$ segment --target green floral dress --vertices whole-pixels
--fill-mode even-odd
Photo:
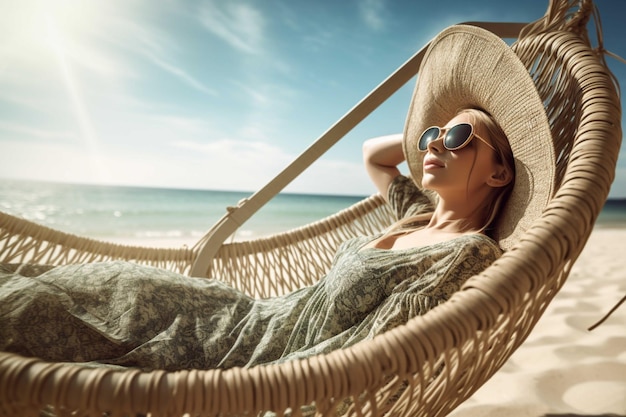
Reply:
[[[483,235],[466,235],[453,240],[424,247],[399,250],[364,248],[374,237],[359,237],[342,243],[327,275],[314,285],[274,298],[254,299],[216,279],[191,278],[168,271],[126,262],[113,262],[47,267],[28,265],[0,265],[0,349],[59,362],[85,362],[164,370],[225,368],[278,362],[317,354],[349,346],[397,326],[447,300],[467,279],[489,266],[502,253],[496,242]],[[406,177],[400,176],[390,186],[390,202],[399,217],[423,211],[428,207],[428,201]]]

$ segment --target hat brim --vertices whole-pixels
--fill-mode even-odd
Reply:
[[[516,176],[515,183],[507,203],[502,209],[495,227],[494,237],[503,249],[510,249],[520,236],[543,211],[553,193],[555,177],[555,153],[549,124],[543,104],[527,69],[506,43],[496,35],[481,28],[465,25],[456,25],[443,30],[431,43],[423,59],[406,121],[404,132],[403,148],[411,175],[417,186],[421,188],[423,153],[418,151],[417,142],[421,133],[432,125],[443,126],[461,109],[479,107],[489,112],[500,126],[508,138],[515,161]]]

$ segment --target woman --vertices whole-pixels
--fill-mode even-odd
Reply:
[[[41,268],[0,266],[0,349],[54,361],[89,361],[148,369],[225,368],[285,361],[350,346],[401,324],[447,300],[469,278],[486,269],[509,245],[507,240],[525,227],[544,206],[551,192],[550,182],[535,181],[539,172],[548,172],[553,164],[546,113],[528,74],[503,41],[484,30],[459,26],[444,30],[432,43],[424,59],[402,138],[370,140],[364,146],[366,168],[401,221],[385,234],[355,238],[342,243],[326,276],[314,285],[271,299],[253,299],[215,279],[194,279],[163,270],[122,262]],[[406,157],[412,179],[399,175],[398,164]],[[515,100],[493,100],[501,94],[515,90]],[[503,202],[509,192],[512,204]],[[456,59],[461,50],[465,59]]]
[[[12,311],[16,320],[3,326],[0,339],[8,343],[2,349],[59,361],[96,361],[127,366],[168,369],[246,366],[305,356],[347,346],[403,323],[444,301],[470,277],[486,267],[502,253],[496,242],[482,233],[493,217],[483,209],[488,205],[495,212],[498,206],[493,204],[512,182],[513,172],[511,151],[503,134],[485,113],[478,110],[466,110],[453,118],[439,134],[426,131],[421,144],[426,155],[422,184],[440,196],[430,218],[408,216],[413,227],[399,227],[379,237],[363,237],[348,241],[342,245],[327,277],[315,285],[281,297],[265,300],[254,300],[216,280],[200,280],[126,263],[112,263],[57,267],[38,276],[6,279],[16,290],[4,289],[2,303],[5,310]],[[366,166],[376,185],[382,190],[389,188],[388,199],[399,215],[432,207],[427,198],[408,178],[400,175],[396,166],[402,159],[401,140],[371,140],[364,145]],[[446,149],[450,138],[458,140],[460,134],[464,140],[452,150]]]
[[[422,246],[445,241],[470,233],[482,233],[491,225],[514,183],[514,164],[512,152],[504,133],[487,113],[478,109],[466,109],[461,111],[443,128],[431,127],[422,134],[418,147],[426,156],[423,165],[422,187],[438,194],[438,203],[430,217],[419,216],[428,220],[428,224],[420,228],[408,229],[399,229],[371,242],[367,246],[390,249],[396,249]],[[407,183],[406,179],[397,179],[401,174],[397,166],[405,160],[402,148],[402,135],[369,140],[364,145],[364,161],[369,174],[380,193],[386,196],[390,185],[395,181]],[[448,139],[457,140],[452,150],[447,143]]]

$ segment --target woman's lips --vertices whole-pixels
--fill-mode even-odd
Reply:
[[[440,160],[434,157],[425,157],[423,162],[423,166],[424,170],[435,169],[437,168],[441,168],[445,166]]]

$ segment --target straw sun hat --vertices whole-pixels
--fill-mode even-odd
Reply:
[[[504,250],[510,249],[520,236],[541,213],[552,195],[555,179],[555,158],[550,129],[544,107],[528,71],[507,44],[491,32],[472,26],[458,25],[447,28],[434,38],[424,56],[405,125],[403,147],[411,175],[417,186],[421,188],[423,153],[418,151],[417,142],[422,132],[430,126],[444,126],[461,108],[478,107],[490,113],[507,136],[514,156],[516,173],[514,187],[506,206],[502,208],[495,230],[494,236]]]

